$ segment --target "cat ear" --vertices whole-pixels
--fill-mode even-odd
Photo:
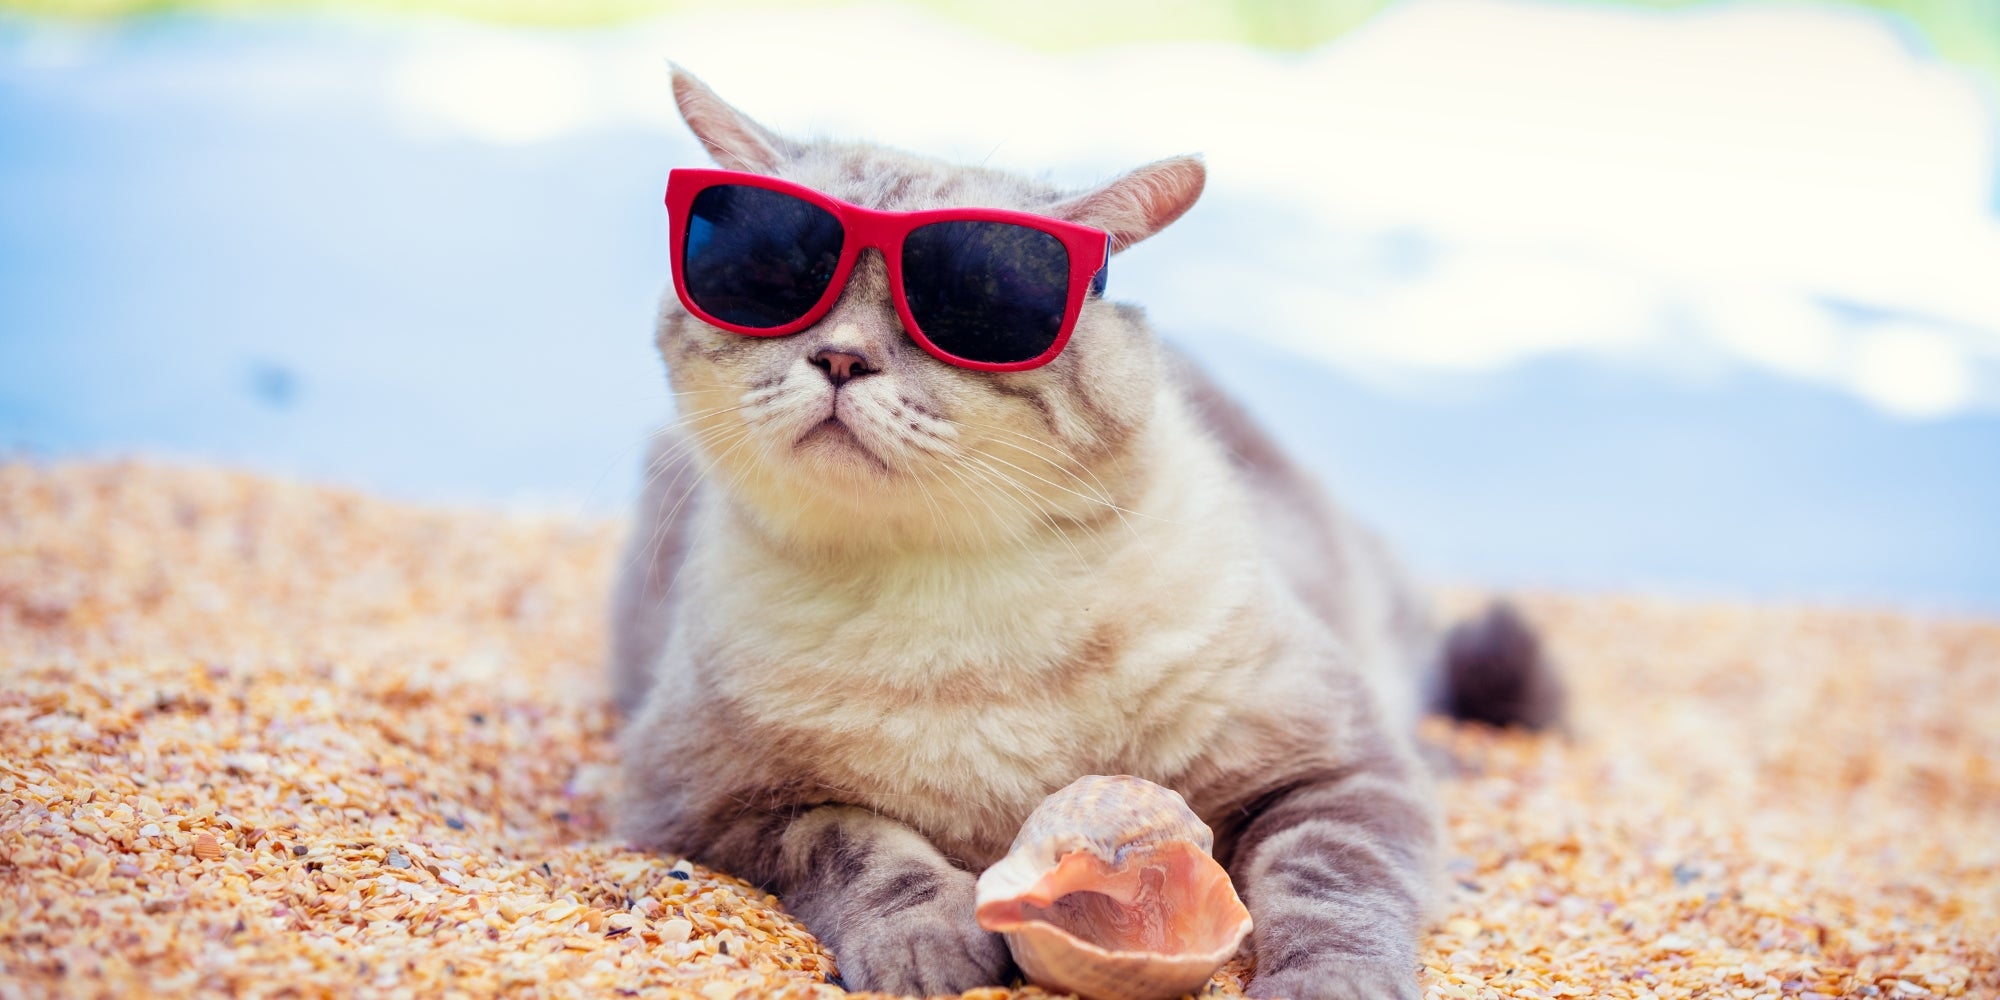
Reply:
[[[673,94],[682,117],[719,166],[729,169],[768,174],[775,173],[780,164],[798,153],[797,145],[776,135],[722,100],[702,82],[677,64],[671,64]]]
[[[1111,235],[1111,251],[1116,253],[1154,234],[1188,211],[1203,191],[1206,169],[1198,154],[1161,160],[1138,168],[1093,191],[1058,204],[1049,214],[1066,220],[1103,229]]]

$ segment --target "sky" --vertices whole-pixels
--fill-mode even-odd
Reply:
[[[1211,169],[1208,193],[1188,218],[1112,263],[1111,296],[1145,304],[1157,327],[1240,390],[1341,499],[1380,525],[1434,577],[1467,582],[2000,608],[2000,116],[1990,82],[1935,59],[1896,21],[1810,4],[1720,5],[1668,12],[1507,0],[1412,0],[1324,47],[1286,54],[1229,43],[1159,42],[1040,53],[910,8],[881,4],[757,16],[704,11],[591,30],[535,31],[412,18],[175,16],[96,26],[0,19],[0,444],[30,455],[153,453],[232,462],[424,499],[612,512],[633,489],[638,441],[669,409],[648,326],[667,277],[661,191],[667,169],[701,162],[665,87],[671,58],[780,132],[872,140],[1086,186],[1153,158],[1200,151]]]

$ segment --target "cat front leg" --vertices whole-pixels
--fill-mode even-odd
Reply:
[[[1007,982],[1014,970],[1004,939],[979,927],[974,919],[975,875],[954,867],[934,845],[908,826],[856,807],[828,805],[812,808],[789,822],[777,839],[776,848],[774,887],[785,904],[833,952],[842,980],[850,990],[925,995],[952,993]]]
[[[1393,764],[1295,785],[1271,798],[1245,827],[1232,856],[1231,874],[1253,915],[1256,974],[1247,991],[1253,997],[1287,997],[1297,1000],[1416,999],[1418,995],[1416,947],[1431,889],[1437,826],[1425,791],[1404,765]]]

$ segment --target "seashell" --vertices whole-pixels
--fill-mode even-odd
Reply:
[[[981,927],[1004,934],[1018,965],[1032,982],[1049,989],[1072,992],[1093,1000],[1158,1000],[1198,990],[1234,954],[1253,923],[1222,866],[1211,857],[1213,834],[1176,792],[1138,777],[1084,776],[1046,799],[1026,820],[1008,855],[979,876],[975,915]]]
[[[192,853],[201,860],[212,860],[221,856],[224,852],[218,840],[210,832],[200,832],[192,841]]]

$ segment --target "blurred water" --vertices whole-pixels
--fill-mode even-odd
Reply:
[[[1992,109],[1973,84],[1921,57],[1881,23],[1804,9],[1681,19],[1518,4],[1433,2],[1308,58],[1179,45],[1054,57],[1018,52],[888,8],[869,8],[847,55],[881,44],[914,55],[854,60],[856,75],[831,84],[800,62],[836,28],[804,14],[781,25],[709,16],[599,32],[529,35],[429,22],[159,19],[99,31],[0,21],[0,445],[46,454],[147,451],[234,461],[421,498],[616,510],[635,485],[638,440],[668,409],[649,321],[667,273],[661,191],[667,170],[700,157],[672,117],[659,55],[675,55],[774,125],[880,136],[916,148],[1049,172],[1072,184],[1211,140],[1212,192],[1187,220],[1113,264],[1112,296],[1146,303],[1159,326],[1240,389],[1341,495],[1438,576],[1499,582],[2000,608],[2000,248]],[[1510,29],[1596,51],[1599,96],[1553,101],[1576,84],[1535,52],[1452,79],[1439,60],[1476,39],[1496,49],[1496,10]],[[1821,58],[1865,73],[1822,81],[1775,73],[1741,117],[1711,128],[1716,93],[1674,94],[1675,59],[1690,52],[1744,61],[1702,71],[1737,85]],[[1049,115],[1042,97],[1063,87],[1094,96],[1084,115]],[[1824,24],[1813,45],[1771,46],[1772,32]],[[1798,125],[1783,143],[1741,133],[1773,119]],[[1498,81],[1504,102],[1466,107],[1464,95]],[[1813,119],[1817,91],[1854,114]]]

